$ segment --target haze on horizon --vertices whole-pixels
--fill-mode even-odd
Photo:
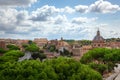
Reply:
[[[82,39],[90,39],[91,41],[96,34],[97,29],[99,28],[102,36],[105,38],[120,38],[120,0],[63,0],[65,1],[61,0],[0,0],[0,38],[4,38],[29,39],[40,38],[42,37],[50,39],[59,39],[62,37],[66,39],[77,39],[75,40]]]

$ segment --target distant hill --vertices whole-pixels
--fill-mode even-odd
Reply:
[[[106,40],[106,42],[120,42],[120,38],[109,38],[104,40]]]

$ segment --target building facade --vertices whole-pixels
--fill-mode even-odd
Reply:
[[[47,38],[35,38],[34,41],[37,45],[37,46],[42,47],[46,44],[48,43],[48,42]]]
[[[0,41],[0,48],[6,49],[6,45],[5,41],[1,40]]]

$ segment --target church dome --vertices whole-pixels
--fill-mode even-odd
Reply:
[[[93,40],[94,41],[104,41],[104,38],[102,36],[98,36],[96,35]]]
[[[100,35],[100,31],[98,29],[97,34],[94,38],[93,41],[104,41],[104,38]]]

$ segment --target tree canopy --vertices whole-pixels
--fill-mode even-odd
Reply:
[[[2,48],[0,48],[0,53],[4,53],[8,51]]]
[[[10,45],[7,45],[7,48],[10,50],[19,50],[21,49],[17,46],[12,44],[8,44]]]
[[[109,71],[113,70],[114,67],[116,63],[120,63],[120,49],[113,49],[101,48],[98,48],[94,49],[90,51],[83,55],[83,56],[80,60],[81,63],[86,64],[90,66],[94,69],[98,71],[102,74],[104,71],[108,70]]]
[[[5,53],[4,54],[4,55],[0,57],[0,63],[10,62],[14,62],[19,60],[17,59],[25,54],[24,53],[18,50],[11,50]]]
[[[39,47],[34,43],[31,44],[25,47],[26,52],[27,51],[34,52],[38,52],[39,51]]]
[[[66,58],[60,57],[60,58],[49,60],[47,60],[43,62],[41,62],[37,60],[27,60],[20,62],[15,62],[13,63],[7,62],[0,66],[0,76],[1,80],[102,80],[102,78],[100,74],[89,67],[80,63],[81,62],[78,62],[70,58]]]

